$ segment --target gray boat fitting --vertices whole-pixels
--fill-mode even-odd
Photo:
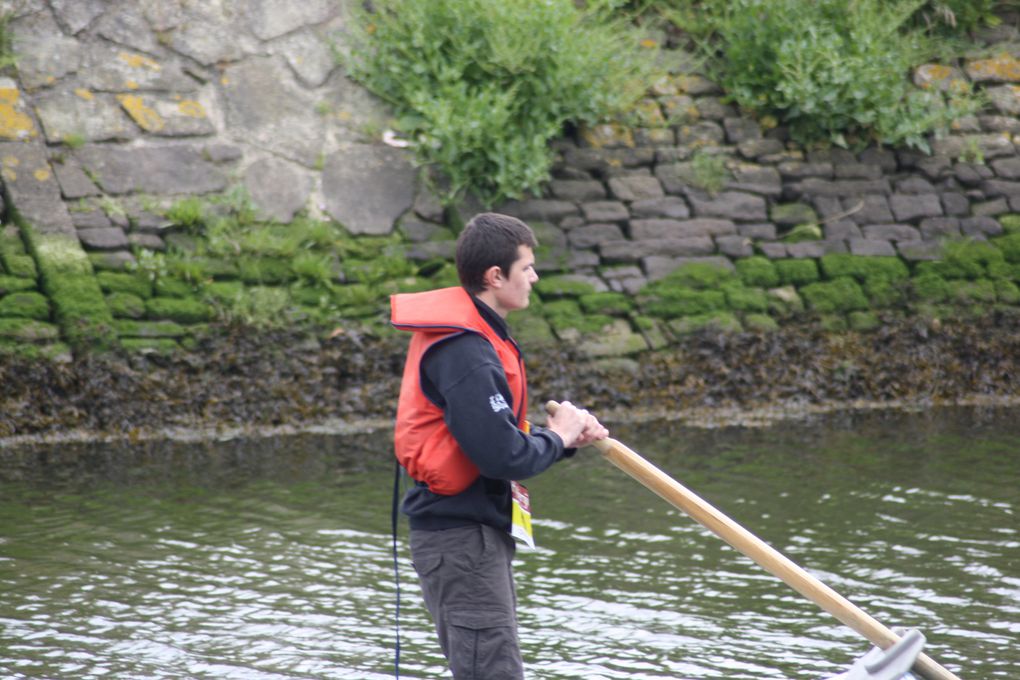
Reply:
[[[899,640],[886,650],[874,647],[856,661],[847,672],[833,677],[828,680],[915,680],[915,676],[909,673],[910,669],[923,648],[926,640],[920,631],[912,629],[902,634]]]

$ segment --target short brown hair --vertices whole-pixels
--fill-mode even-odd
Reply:
[[[485,290],[484,273],[493,266],[498,266],[506,275],[519,256],[518,247],[522,245],[535,248],[537,243],[532,229],[522,221],[514,217],[496,213],[481,213],[471,219],[458,238],[455,257],[457,270],[462,285],[469,293],[476,294]]]

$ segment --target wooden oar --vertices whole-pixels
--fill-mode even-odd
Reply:
[[[609,438],[593,443],[609,461],[668,502],[713,532],[733,547],[842,622],[882,649],[888,648],[900,638],[895,633],[773,548],[619,441]],[[959,680],[958,677],[922,653],[916,659],[912,670],[927,680]],[[550,400],[545,407],[550,414],[554,414],[559,404]]]

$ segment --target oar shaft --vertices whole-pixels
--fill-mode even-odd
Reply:
[[[895,633],[773,548],[619,441],[609,438],[593,443],[609,461],[668,502],[713,532],[733,547],[874,644],[884,649],[890,646],[899,639]],[[925,654],[919,654],[912,669],[926,680],[961,680]],[[546,406],[547,411],[553,414],[559,405],[550,401]]]

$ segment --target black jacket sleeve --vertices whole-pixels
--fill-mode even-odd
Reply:
[[[467,332],[441,342],[428,351],[422,362],[422,383],[425,395],[444,411],[446,425],[467,456],[477,465],[482,475],[493,479],[520,480],[536,475],[573,451],[565,452],[561,438],[555,432],[536,427],[529,436],[521,430],[511,406],[513,399],[502,365],[494,349],[488,341],[474,333]]]

